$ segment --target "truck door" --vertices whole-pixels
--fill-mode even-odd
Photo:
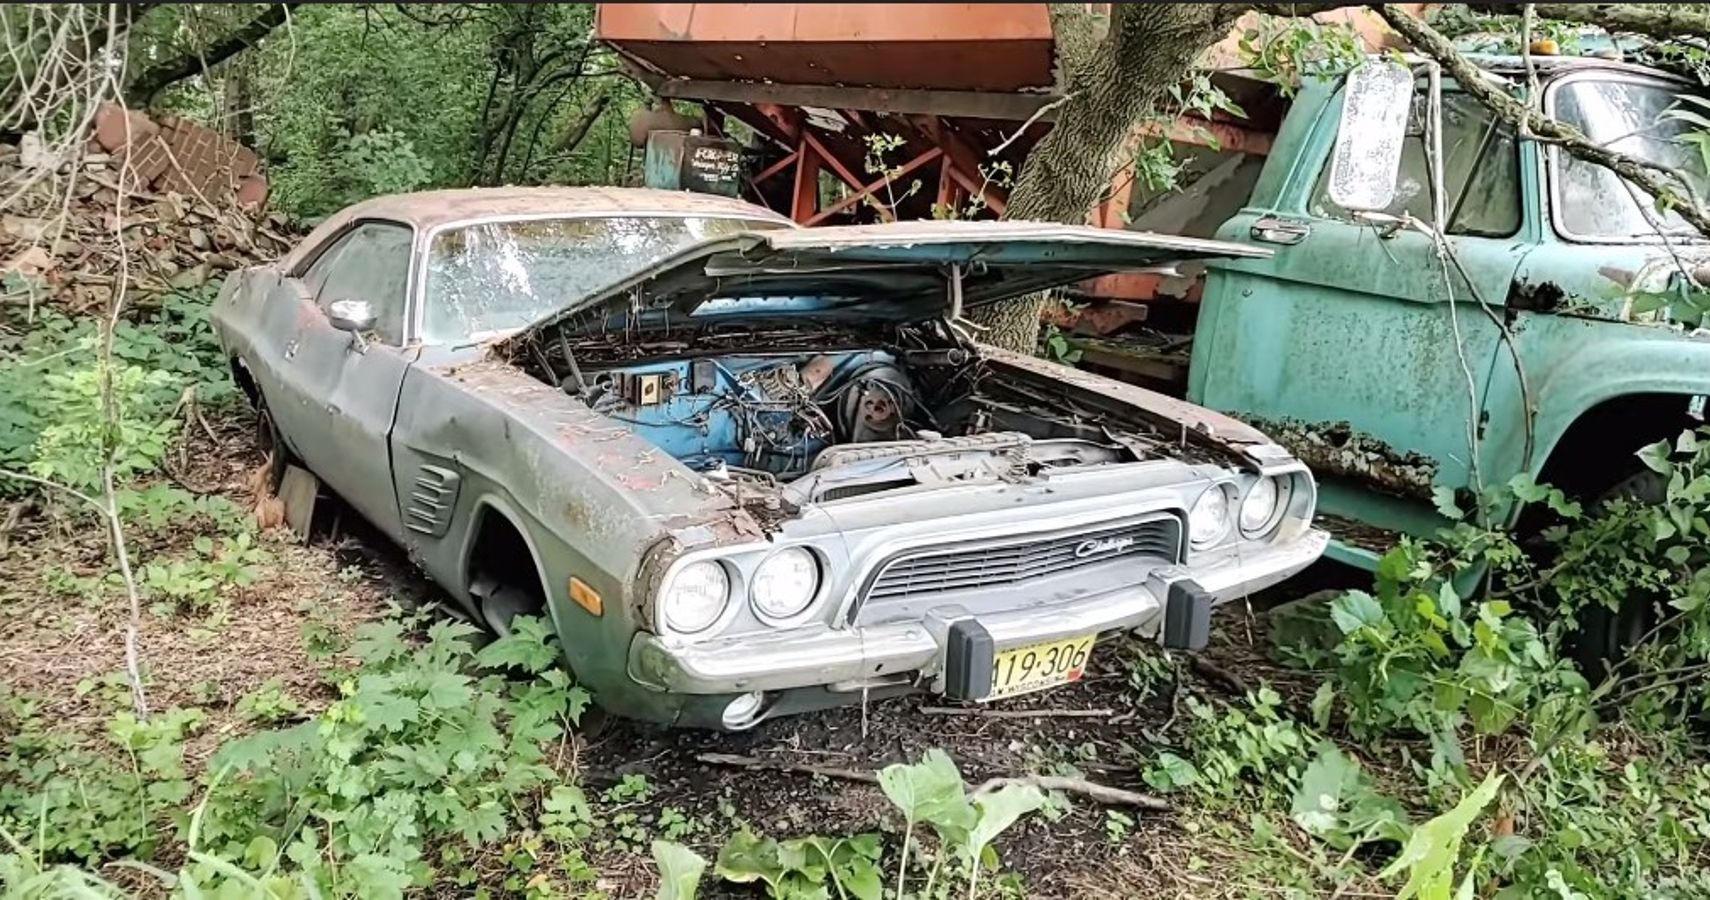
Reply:
[[[1252,205],[1224,225],[1218,237],[1276,247],[1272,259],[1217,264],[1209,276],[1193,349],[1189,394],[1202,405],[1247,416],[1287,440],[1284,421],[1327,437],[1311,463],[1324,483],[1325,510],[1401,531],[1429,527],[1432,484],[1460,487],[1472,484],[1472,446],[1483,427],[1480,418],[1500,335],[1496,322],[1518,266],[1536,240],[1521,188],[1523,160],[1516,138],[1474,99],[1445,86],[1442,97],[1446,255],[1421,231],[1360,222],[1328,199],[1328,172],[1341,107],[1338,94],[1315,111],[1298,103],[1284,129],[1268,165],[1286,167],[1285,178],[1263,178]],[[1422,82],[1415,94],[1394,202],[1384,213],[1432,222],[1432,183],[1424,135],[1428,95]],[[1412,503],[1369,503],[1375,478],[1380,492]]]

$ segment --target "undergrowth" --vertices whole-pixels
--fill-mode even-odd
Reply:
[[[1399,897],[1601,898],[1710,896],[1710,773],[1701,740],[1710,658],[1710,436],[1690,432],[1638,454],[1665,499],[1656,504],[1615,497],[1590,508],[1524,476],[1489,492],[1474,511],[1438,504],[1460,522],[1431,541],[1407,539],[1381,558],[1372,590],[1347,592],[1316,608],[1290,610],[1275,650],[1287,661],[1322,674],[1316,693],[1290,705],[1270,687],[1258,688],[1236,705],[1189,699],[1187,724],[1177,747],[1153,752],[1143,774],[1155,788],[1192,799],[1204,828],[1224,841],[1252,843],[1244,878],[1306,895],[1352,880],[1399,889]],[[1625,605],[1648,610],[1643,636],[1595,679],[1570,660],[1582,627]],[[1505,529],[1481,524],[1510,497],[1547,508],[1554,523],[1521,541]]]
[[[1522,476],[1464,510],[1438,501],[1459,523],[1432,540],[1405,540],[1383,558],[1370,589],[1348,592],[1274,630],[1280,655],[1314,682],[1305,692],[1260,684],[1235,703],[1189,694],[1133,774],[1178,804],[1173,825],[1211,847],[1238,848],[1221,878],[1253,892],[1312,896],[1347,885],[1409,897],[1597,898],[1710,896],[1710,767],[1702,748],[1710,643],[1710,437],[1693,432],[1639,454],[1663,501],[1611,500],[1591,508]],[[951,757],[937,751],[878,773],[891,813],[862,834],[770,834],[732,812],[720,823],[663,805],[638,774],[596,790],[579,781],[569,738],[590,698],[566,676],[550,629],[525,619],[512,636],[480,648],[468,626],[401,617],[365,626],[348,649],[310,612],[301,637],[334,699],[324,706],[272,680],[239,699],[232,710],[250,734],[222,740],[206,765],[189,763],[185,747],[208,727],[208,710],[188,706],[135,716],[122,673],[67,687],[110,709],[103,733],[90,737],[56,727],[33,697],[0,692],[0,899],[169,893],[186,897],[393,897],[429,890],[477,896],[602,897],[601,861],[652,851],[664,898],[693,898],[709,878],[779,900],[1024,896],[1027,888],[1001,865],[997,838],[1028,817],[1059,817],[1066,801],[1022,784],[970,792]],[[0,393],[24,400],[0,407],[0,466],[86,488],[100,473],[99,447],[113,449],[119,516],[136,547],[138,589],[151,612],[215,640],[229,600],[272,564],[274,551],[245,508],[162,475],[200,410],[217,409],[235,397],[206,328],[206,297],[177,297],[116,334],[115,418],[101,414],[92,327],[48,314],[23,337],[0,338]],[[1642,640],[1594,678],[1570,661],[1579,630],[1636,599],[1649,613]],[[41,584],[68,604],[114,602],[124,593],[115,573],[66,562],[50,564]],[[1549,510],[1554,524],[1522,540],[1485,522],[1511,498]],[[1149,655],[1135,660],[1129,684],[1137,703],[1185,668]],[[90,513],[56,495],[32,495],[64,534]],[[1101,837],[1120,847],[1141,827],[1134,814],[1103,809]],[[33,488],[9,479],[0,486],[12,499]]]

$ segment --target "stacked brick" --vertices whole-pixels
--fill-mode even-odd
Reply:
[[[259,160],[254,151],[204,126],[176,116],[163,116],[157,121],[138,111],[126,109],[109,103],[97,111],[92,148],[110,154],[133,190],[175,192],[202,199],[218,207],[234,202],[249,209],[259,207],[267,196],[267,182],[259,173]]]

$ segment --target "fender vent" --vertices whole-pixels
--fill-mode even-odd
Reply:
[[[453,470],[424,464],[418,471],[410,496],[410,502],[405,511],[405,526],[411,530],[434,537],[442,537],[447,533],[455,507],[461,476]]]

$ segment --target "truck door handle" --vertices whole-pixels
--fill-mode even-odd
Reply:
[[[1299,243],[1310,234],[1311,228],[1308,223],[1294,220],[1271,217],[1263,217],[1254,222],[1250,230],[1250,238],[1255,241],[1284,245],[1294,245]]]

